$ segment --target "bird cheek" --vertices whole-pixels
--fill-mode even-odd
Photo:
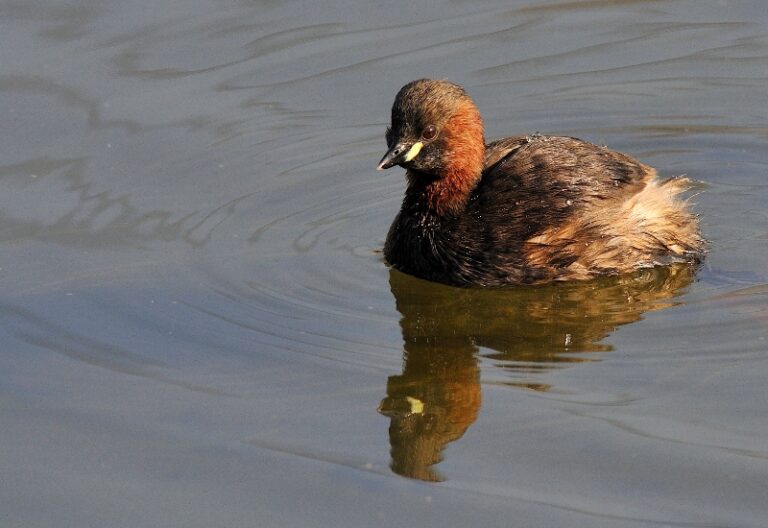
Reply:
[[[408,167],[429,174],[439,175],[441,167],[439,156],[436,156],[435,152],[429,149],[423,149],[421,153],[408,164]]]
[[[426,167],[438,173],[443,167],[442,156],[442,151],[438,144],[433,144],[424,152],[424,156],[422,161]]]

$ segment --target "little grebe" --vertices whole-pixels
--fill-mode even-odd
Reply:
[[[697,219],[675,195],[686,189],[688,181],[682,177],[658,181],[655,170],[621,153],[574,138],[536,135],[511,137],[485,144],[483,122],[476,105],[462,87],[449,82],[424,79],[407,83],[396,96],[386,137],[389,150],[378,165],[379,171],[397,165],[404,166],[408,183],[403,204],[389,231],[384,250],[386,260],[396,269],[425,279],[461,286],[492,286],[586,279],[679,262],[697,263],[703,254],[704,242],[699,233]]]

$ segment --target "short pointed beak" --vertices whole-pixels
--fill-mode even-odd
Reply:
[[[388,151],[381,160],[376,170],[382,170],[387,169],[393,166],[412,161],[419,153],[424,145],[420,140],[418,142],[411,144],[404,142],[399,142]]]
[[[405,155],[409,150],[409,146],[401,142],[393,146],[383,157],[377,166],[377,170],[384,170],[392,167],[404,161]]]

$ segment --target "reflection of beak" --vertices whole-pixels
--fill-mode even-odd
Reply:
[[[409,146],[408,143],[400,142],[391,148],[384,156],[377,167],[377,170],[382,170],[387,169],[393,166],[408,162],[414,159],[419,153],[423,146],[423,142],[419,141]]]
[[[378,412],[383,415],[391,418],[396,417],[405,417],[411,415],[423,414],[425,405],[423,401],[415,397],[407,396],[403,399],[402,397],[388,397],[383,399],[380,403],[378,408]]]

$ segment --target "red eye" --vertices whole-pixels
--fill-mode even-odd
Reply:
[[[427,125],[422,132],[422,138],[426,140],[430,140],[434,138],[437,134],[437,130],[435,126],[433,125]]]

